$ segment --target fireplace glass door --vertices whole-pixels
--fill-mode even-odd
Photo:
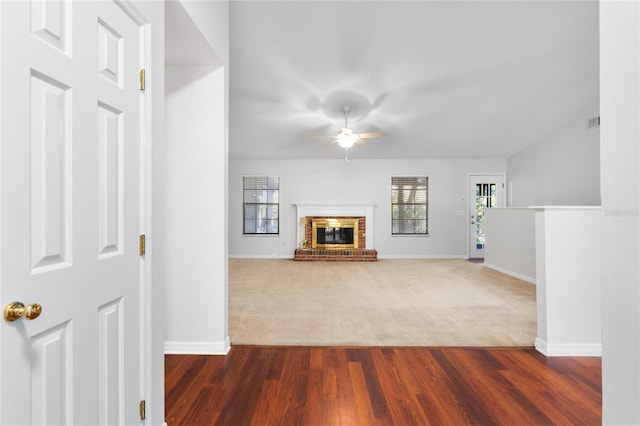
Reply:
[[[312,248],[339,249],[358,248],[358,219],[343,219],[338,218],[334,219],[318,219],[312,221]]]
[[[353,233],[353,228],[335,228],[330,227],[326,228],[316,228],[317,236],[317,243],[322,245],[331,244],[349,245],[353,245],[354,238]]]

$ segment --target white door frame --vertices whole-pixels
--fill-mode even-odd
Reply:
[[[152,336],[151,327],[153,323],[152,316],[151,296],[152,282],[151,266],[152,254],[151,250],[153,238],[152,233],[152,176],[151,172],[152,156],[152,123],[151,119],[153,86],[152,79],[145,77],[145,96],[142,97],[141,106],[143,113],[141,118],[143,123],[141,131],[142,142],[141,146],[140,165],[140,199],[141,203],[140,234],[145,234],[145,256],[140,258],[141,265],[140,270],[141,293],[140,298],[140,355],[141,391],[140,400],[150,402],[152,391],[153,366],[152,347]],[[117,0],[120,5],[131,11],[130,15],[138,17],[137,23],[140,27],[140,40],[144,54],[140,68],[145,70],[145,74],[152,75],[151,62],[152,39],[151,34],[151,22],[139,12],[128,7],[131,3],[122,3],[122,0]]]

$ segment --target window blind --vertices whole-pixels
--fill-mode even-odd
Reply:
[[[243,234],[279,234],[279,177],[275,176],[245,176],[243,179]]]
[[[413,234],[428,235],[428,177],[423,176],[421,177],[392,177],[391,187],[392,231],[392,235]]]

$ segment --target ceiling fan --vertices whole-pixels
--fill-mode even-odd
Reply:
[[[365,139],[384,137],[384,132],[358,133],[354,133],[352,129],[348,127],[348,115],[351,111],[351,106],[343,106],[342,111],[345,117],[345,125],[333,139],[331,143],[338,143],[341,147],[345,149],[346,153],[345,159],[348,161],[348,149],[352,147],[355,144],[359,144],[366,143]]]

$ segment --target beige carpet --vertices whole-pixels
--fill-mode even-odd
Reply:
[[[536,305],[535,286],[469,261],[457,259],[435,260],[380,260],[376,262],[296,262],[292,260],[229,259],[229,327],[232,344],[287,345],[424,346],[533,346],[536,333]]]

